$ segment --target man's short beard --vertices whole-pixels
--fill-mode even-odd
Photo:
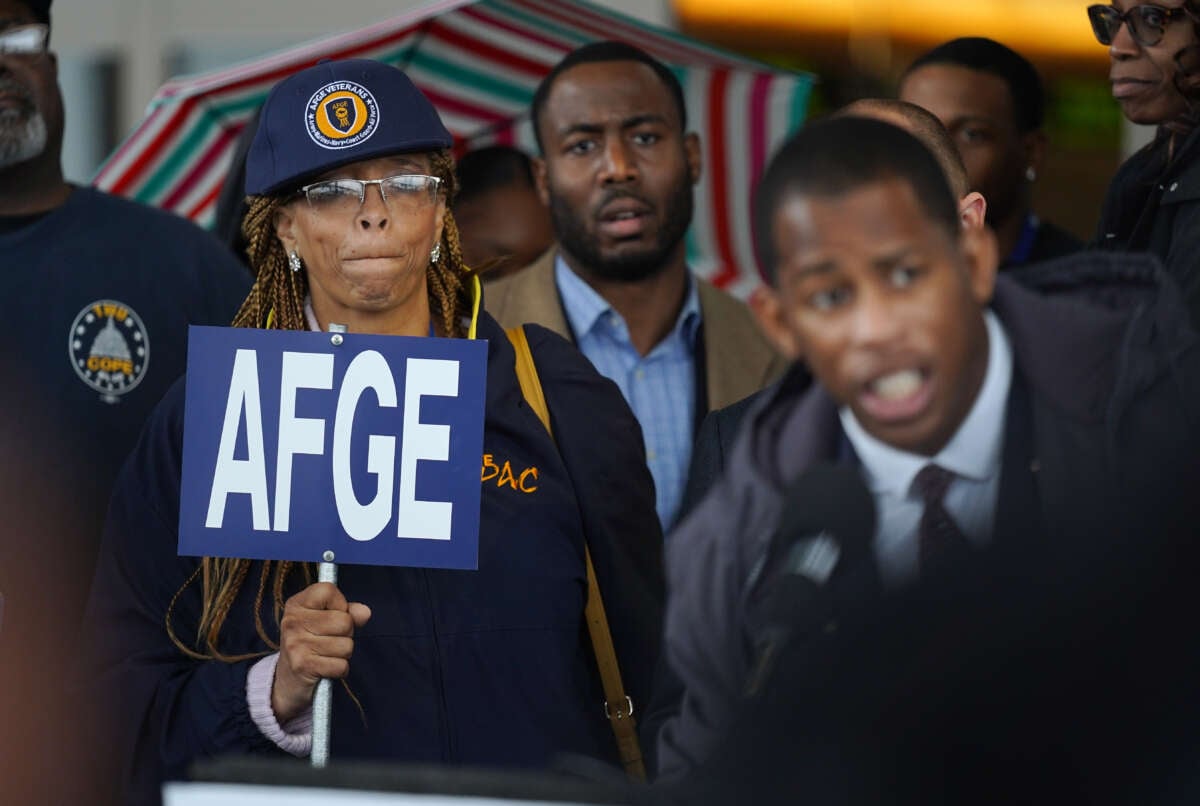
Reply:
[[[686,175],[665,205],[665,218],[652,246],[646,250],[609,257],[602,255],[597,237],[588,233],[583,223],[559,196],[552,194],[550,209],[555,233],[562,249],[580,262],[586,271],[606,280],[624,283],[636,283],[656,275],[666,267],[667,259],[684,237],[692,219],[694,205],[693,190]]]
[[[44,117],[35,109],[30,111],[22,110],[7,110],[0,113],[0,170],[39,157],[46,149],[48,138],[48,131]]]

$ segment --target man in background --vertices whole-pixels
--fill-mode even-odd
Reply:
[[[61,166],[64,114],[55,54],[49,50],[51,0],[0,0],[0,285],[10,340],[4,368],[9,387],[4,413],[9,425],[3,439],[5,510],[10,519],[0,569],[0,648],[4,669],[0,686],[9,696],[0,709],[6,715],[0,742],[6,793],[18,802],[113,803],[102,726],[88,703],[76,700],[70,675],[79,667],[78,635],[111,488],[146,419],[164,392],[185,370],[188,325],[228,325],[249,288],[250,277],[231,254],[211,236],[181,218],[65,181]]]
[[[469,267],[483,271],[482,280],[489,282],[510,274],[532,263],[551,247],[554,237],[549,212],[539,197],[535,186],[531,160],[525,153],[513,147],[497,145],[468,152],[457,163],[459,190],[453,204],[464,257]]]
[[[51,0],[0,0],[0,253],[3,263],[0,284],[11,341],[7,377],[12,395],[41,402],[38,420],[29,426],[75,462],[63,462],[59,482],[79,528],[55,533],[72,544],[61,547],[49,534],[42,550],[70,554],[82,569],[77,578],[89,579],[111,486],[146,417],[168,386],[184,372],[188,324],[227,325],[249,289],[249,276],[213,237],[178,217],[64,181],[61,164],[64,115],[55,55],[48,48]],[[86,584],[55,592],[53,603],[73,620],[82,614]],[[8,601],[8,615],[17,619],[24,603]]]
[[[558,245],[532,266],[489,287],[486,298],[489,311],[506,327],[533,321],[572,339],[598,370],[618,384],[638,419],[645,437],[647,461],[655,481],[659,519],[666,531],[676,520],[697,425],[706,412],[741,399],[775,378],[785,366],[756,327],[745,305],[693,275],[686,262],[685,234],[693,216],[693,187],[701,175],[701,154],[699,136],[688,131],[682,88],[671,70],[644,52],[621,42],[598,42],[581,47],[564,58],[541,82],[532,103],[532,119],[543,157],[534,162],[538,191],[550,209]]]
[[[1080,250],[1083,242],[1035,215],[1031,208],[1032,186],[1037,180],[1045,158],[1047,138],[1043,129],[1046,102],[1044,88],[1035,67],[1020,55],[992,39],[969,37],[945,42],[917,59],[907,70],[899,86],[899,98],[925,108],[939,118],[952,137],[966,167],[971,190],[980,192],[987,200],[987,223],[996,234],[1003,269],[1048,260]]]

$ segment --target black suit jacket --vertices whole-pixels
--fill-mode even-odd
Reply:
[[[727,407],[710,412],[701,420],[689,466],[688,478],[679,514],[679,522],[690,512],[708,491],[722,472],[741,423],[746,414],[763,395],[764,391],[759,391]]]

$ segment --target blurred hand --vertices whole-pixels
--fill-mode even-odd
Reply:
[[[280,655],[276,669],[271,698],[272,709],[278,722],[282,724],[297,716],[310,706],[317,683],[323,678],[340,679],[348,675],[350,658],[354,649],[353,636],[355,630],[365,625],[372,615],[370,609],[362,603],[349,603],[334,583],[318,582],[287,599],[281,624]]]

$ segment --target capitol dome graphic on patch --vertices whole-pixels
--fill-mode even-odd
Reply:
[[[100,393],[101,399],[109,403],[119,402],[121,396],[135,388],[145,375],[149,360],[149,343],[148,334],[141,319],[129,305],[113,300],[99,300],[84,307],[74,320],[69,334],[68,351],[75,372],[88,386]]]
[[[115,358],[126,361],[130,360],[132,356],[124,339],[116,329],[116,320],[110,317],[107,324],[94,341],[90,353],[90,357]]]

